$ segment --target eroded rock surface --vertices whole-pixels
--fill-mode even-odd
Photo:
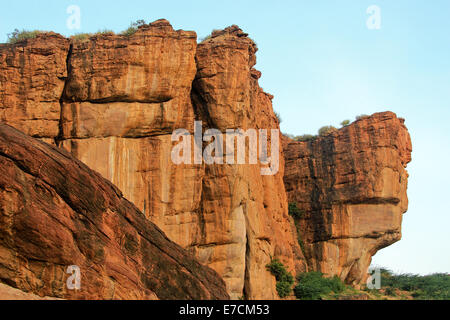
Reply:
[[[13,45],[5,44],[0,44],[0,121],[9,124],[34,137],[44,138],[50,144],[59,133],[59,126],[61,110],[60,102],[67,75],[67,66],[66,62],[69,51],[70,41],[59,34],[47,33],[35,39],[30,39]]]
[[[408,208],[407,187],[408,172],[404,169],[411,160],[411,140],[403,120],[391,112],[383,112],[360,120],[334,133],[306,142],[285,141],[286,170],[284,179],[289,202],[296,203],[303,212],[303,216],[298,222],[301,237],[303,241],[309,269],[321,271],[330,275],[338,275],[348,283],[357,285],[365,281],[372,256],[379,250],[401,239],[401,228],[402,216]]]
[[[0,283],[0,300],[5,301],[11,300],[12,301],[18,301],[16,300],[22,301],[27,300],[25,301],[32,300],[57,300],[59,299],[48,297],[41,297],[37,295],[31,293],[27,293],[12,287],[8,286],[4,284]]]
[[[182,128],[193,134],[195,121],[202,121],[203,130],[215,128],[224,134],[227,129],[268,129],[271,144],[270,129],[280,129],[272,107],[272,97],[257,85],[262,73],[255,69],[257,48],[254,42],[236,25],[213,33],[210,38],[197,45],[196,32],[174,30],[168,21],[160,20],[143,26],[132,36],[106,34],[94,36],[85,41],[68,39],[50,32],[14,45],[0,45],[0,120],[32,136],[63,148],[118,187],[122,193],[172,240],[195,255],[199,262],[216,270],[223,279],[231,298],[276,299],[275,278],[265,269],[272,257],[281,260],[293,274],[313,269],[339,275],[351,283],[361,283],[371,256],[378,250],[400,238],[401,215],[407,208],[405,167],[411,151],[410,140],[402,121],[391,113],[383,113],[357,122],[332,135],[305,144],[285,140],[285,148],[280,148],[278,174],[265,176],[260,173],[266,166],[259,164],[174,164],[171,158],[173,131]],[[87,297],[165,298],[171,295],[156,292],[124,294],[125,288],[134,286],[126,281],[112,294],[111,283],[118,280],[103,280]],[[296,202],[306,214],[296,225],[288,214],[288,202]],[[45,274],[32,286],[34,290],[62,273],[60,269]],[[139,236],[113,223],[116,232],[135,241]],[[5,206],[20,200],[7,198],[7,192],[1,198]],[[297,239],[297,228],[306,247],[303,254]],[[86,261],[97,261],[94,253],[85,257]],[[99,264],[97,273],[105,277],[106,272]],[[200,290],[201,298],[214,297]],[[54,210],[68,211],[64,204]],[[78,216],[67,213],[68,221]]]
[[[23,292],[35,295],[69,299],[228,299],[224,282],[216,272],[198,263],[192,255],[167,238],[163,232],[146,218],[132,203],[122,197],[122,193],[107,180],[65,151],[30,137],[4,124],[0,125],[0,281]],[[67,266],[77,265],[81,272],[81,290],[69,290],[66,284],[68,277]]]
[[[288,214],[286,196],[283,185],[284,160],[280,141],[279,155],[280,163],[278,173],[274,175],[261,175],[261,165],[226,165],[218,164],[206,166],[201,201],[202,217],[204,221],[202,242],[195,249],[201,261],[205,260],[223,275],[230,291],[235,297],[244,289],[244,295],[251,299],[274,299],[278,297],[274,283],[274,277],[265,269],[273,257],[278,258],[294,273],[305,270],[302,254]],[[211,38],[198,45],[197,56],[198,70],[193,89],[193,101],[197,114],[209,128],[215,128],[224,132],[228,129],[279,129],[279,124],[272,107],[271,96],[265,93],[258,85],[259,71],[253,68],[256,63],[256,44],[235,25],[222,31],[213,33]]]
[[[164,20],[142,28],[129,39],[113,36],[101,37],[79,44],[74,44],[69,61],[70,73],[63,100],[61,145],[87,164],[117,185],[131,201],[135,204],[174,241],[195,254],[199,261],[213,268],[223,277],[232,298],[277,298],[274,278],[265,268],[272,257],[279,257],[291,270],[302,269],[302,257],[287,214],[286,197],[282,184],[282,165],[275,177],[262,177],[258,165],[229,166],[225,165],[174,165],[171,159],[172,132],[181,127],[193,133],[194,121],[199,120],[204,124],[203,129],[214,128],[223,131],[234,128],[279,129],[269,96],[257,86],[258,71],[252,68],[256,62],[256,46],[239,28],[233,27],[213,36],[210,40],[197,46],[195,33],[175,30]]]

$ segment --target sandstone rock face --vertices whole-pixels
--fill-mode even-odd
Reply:
[[[184,168],[172,166],[170,158],[172,144],[171,139],[172,132],[179,128],[189,128],[193,126],[194,113],[191,103],[190,92],[196,71],[195,57],[196,37],[195,32],[174,31],[167,21],[161,20],[141,28],[129,38],[115,35],[98,36],[86,42],[74,42],[68,63],[70,72],[63,98],[62,108],[60,145],[71,152],[79,159],[118,186],[125,196],[155,221],[164,217],[174,201],[178,202],[179,211],[185,213],[187,220],[195,208],[192,197],[194,191],[199,190],[201,181],[200,168]],[[181,231],[177,221],[170,224],[177,224],[176,231]]]
[[[17,300],[21,301],[36,300],[59,300],[59,299],[48,297],[41,297],[37,295],[31,293],[27,293],[17,289],[0,283],[0,300],[5,301],[9,301],[9,300],[13,301],[17,301]]]
[[[69,50],[69,40],[55,33],[42,34],[38,39],[31,39],[12,45],[0,44],[0,121],[9,124],[34,137],[45,138],[50,143],[58,134],[61,109],[60,102],[67,75],[67,67],[66,62]]]
[[[28,294],[68,299],[227,299],[225,284],[216,272],[198,263],[193,256],[171,241],[131,203],[123,198],[121,192],[108,181],[66,152],[30,137],[4,124],[0,125],[0,281]],[[67,266],[77,265],[81,272],[81,290],[69,290],[66,284],[68,277]],[[1,286],[0,294],[5,292]],[[6,293],[11,294],[9,288]]]
[[[269,129],[279,129],[279,125],[273,112],[270,95],[263,92],[257,81],[261,74],[253,68],[256,62],[256,45],[237,26],[213,34],[211,39],[197,46],[195,32],[174,31],[167,20],[159,20],[151,24],[142,26],[133,36],[97,35],[87,41],[67,40],[52,34],[40,36],[32,41],[22,43],[20,52],[13,46],[4,46],[5,80],[11,78],[18,83],[24,82],[23,72],[47,75],[45,87],[37,87],[34,94],[36,101],[56,101],[53,128],[44,133],[35,133],[36,125],[23,126],[22,122],[35,120],[34,111],[40,109],[39,105],[24,109],[19,120],[9,115],[3,117],[12,125],[28,134],[56,143],[116,185],[128,199],[144,212],[145,216],[156,224],[174,241],[194,254],[200,262],[213,268],[223,277],[232,298],[277,298],[274,277],[265,269],[272,257],[281,259],[292,272],[305,270],[303,259],[287,210],[286,197],[282,181],[284,166],[282,150],[276,151],[280,162],[276,176],[261,176],[262,165],[238,165],[174,164],[171,159],[172,133],[181,128],[193,133],[195,120],[203,122],[203,130],[214,128],[224,132],[228,129]],[[8,97],[14,93],[17,101],[27,106],[32,100],[24,92],[33,87],[30,81],[22,84],[23,90],[15,92],[11,87],[2,97],[2,106],[6,111],[19,108]],[[19,73],[10,61],[26,59],[33,48],[46,45],[54,51],[45,51],[46,63],[41,65],[33,60]],[[61,45],[39,43],[49,39],[59,40]]]
[[[63,100],[61,145],[112,182],[173,240],[196,255],[200,262],[213,268],[223,277],[232,298],[277,298],[274,278],[265,268],[272,257],[277,256],[293,270],[302,269],[300,249],[295,239],[287,213],[285,192],[282,186],[282,167],[276,176],[262,178],[259,165],[174,165],[171,159],[172,143],[171,136],[173,131],[183,128],[192,133],[195,120],[203,121],[204,129],[213,128],[223,131],[234,128],[279,129],[269,97],[259,88],[253,67],[256,62],[254,43],[237,27],[229,28],[197,47],[195,33],[174,31],[166,21],[160,21],[156,24],[145,27],[129,39],[113,36],[93,39],[88,43],[74,44],[69,61],[70,73]],[[120,61],[124,65],[115,66],[114,61]],[[114,70],[107,69],[113,64]]]
[[[303,216],[298,222],[301,237],[303,241],[309,269],[321,271],[330,275],[338,275],[348,283],[357,285],[365,281],[372,256],[379,250],[401,239],[401,228],[402,216],[408,208],[407,189],[408,174],[404,167],[411,161],[411,139],[402,119],[390,112],[383,112],[360,120],[332,134],[307,142],[297,142],[285,139],[284,149],[286,160],[286,167],[284,179],[289,202],[296,203],[303,212]]]
[[[254,42],[236,25],[213,33],[210,38],[197,45],[196,33],[173,29],[167,20],[159,20],[140,27],[134,35],[96,35],[86,41],[70,40],[50,32],[14,45],[0,45],[0,120],[30,135],[62,148],[118,187],[113,205],[124,202],[120,192],[173,241],[193,254],[199,262],[212,268],[223,278],[231,298],[278,299],[274,278],[265,268],[272,258],[280,259],[293,274],[313,269],[339,275],[350,283],[361,283],[371,257],[377,250],[399,239],[402,213],[407,209],[405,165],[410,159],[411,146],[408,133],[401,120],[391,113],[378,114],[347,127],[333,134],[305,144],[284,140],[284,148],[273,149],[271,129],[280,129],[272,107],[272,97],[257,85],[262,73],[255,69],[257,48]],[[151,272],[142,265],[155,250],[150,244],[149,254],[142,234],[134,223],[139,215],[126,223],[114,216],[115,211],[125,215],[124,210],[100,205],[92,211],[103,220],[85,221],[70,201],[69,195],[51,184],[44,187],[54,198],[43,192],[44,202],[32,187],[20,161],[5,159],[13,186],[33,197],[25,199],[5,191],[0,198],[5,212],[16,212],[23,201],[32,201],[41,216],[59,217],[65,227],[61,234],[45,229],[41,231],[80,247],[81,253],[73,263],[64,255],[71,250],[59,252],[56,260],[43,260],[43,255],[58,249],[51,246],[37,258],[28,254],[26,245],[3,251],[3,262],[12,261],[0,282],[43,295],[67,298],[212,298],[225,296],[192,282],[197,289],[188,289],[180,283],[187,293],[163,292],[159,285],[139,276]],[[202,121],[202,132],[216,128],[220,134],[232,129],[268,129],[269,156],[278,155],[279,163],[274,175],[261,175],[268,166],[259,162],[242,164],[173,163],[171,156],[175,143],[171,133],[180,128],[193,135],[196,121]],[[97,267],[88,276],[99,279],[85,296],[77,296],[63,290],[59,279],[54,292],[43,285],[63,276],[62,265],[79,263],[85,268],[90,262]],[[103,232],[121,245],[138,243],[137,259],[114,247],[113,254],[96,256],[110,245]],[[296,202],[306,214],[296,224],[288,214],[288,202]],[[70,241],[70,231],[79,230],[84,234],[87,222],[98,227],[102,232],[89,232],[85,236]],[[44,241],[34,234],[26,234],[23,239],[34,245],[33,238]],[[112,276],[108,273],[115,264],[131,270],[119,270]],[[297,238],[298,231],[306,246],[303,254]],[[93,176],[86,180],[91,184],[101,177],[89,171]],[[154,236],[159,235],[151,224],[146,232]],[[73,177],[66,184],[85,182]],[[38,213],[29,212],[32,224]],[[33,280],[26,286],[23,274]],[[100,198],[115,197],[109,191]],[[204,148],[209,144],[201,141],[197,146]],[[136,291],[136,285],[143,286],[146,290]],[[20,264],[18,275],[12,272]],[[35,275],[44,269],[42,278]],[[11,233],[9,224],[4,234]],[[85,248],[93,241],[92,250]],[[20,253],[26,258],[17,260]]]
[[[274,283],[274,277],[265,269],[273,257],[277,257],[293,272],[304,271],[303,258],[288,214],[286,196],[282,181],[284,166],[281,147],[276,152],[280,161],[280,168],[277,175],[261,175],[261,165],[224,165],[218,164],[206,166],[201,201],[203,228],[202,242],[195,249],[199,258],[215,269],[224,277],[232,296],[237,297],[244,291],[246,297],[252,299],[277,299]],[[215,128],[223,132],[229,129],[279,129],[279,123],[273,111],[270,97],[258,85],[259,72],[253,68],[256,62],[256,45],[236,25],[219,32],[213,33],[211,38],[199,45],[197,51],[198,72],[193,86],[193,97],[194,107],[199,117],[210,128]]]

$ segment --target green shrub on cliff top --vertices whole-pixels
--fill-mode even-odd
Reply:
[[[139,27],[145,25],[147,21],[143,20],[138,20],[135,22],[131,23],[129,27],[124,31],[120,34],[129,37],[133,35],[137,32]]]
[[[343,127],[347,126],[352,122],[349,120],[345,120],[341,122],[341,126]]]
[[[44,33],[45,33],[45,31],[35,30],[30,31],[28,30],[23,30],[21,31],[17,29],[15,29],[15,30],[7,35],[8,37],[8,43],[14,44],[23,41],[27,39],[31,39],[36,38],[39,34]]]
[[[338,130],[335,127],[331,126],[325,126],[321,128],[320,128],[318,132],[318,133],[320,136],[324,136],[336,131]]]

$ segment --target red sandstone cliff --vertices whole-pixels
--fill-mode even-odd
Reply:
[[[365,277],[363,270],[375,251],[373,242],[355,240],[330,242],[336,235],[330,231],[323,236],[323,230],[346,230],[353,220],[371,216],[371,212],[385,211],[394,205],[392,199],[372,202],[392,189],[406,191],[406,176],[398,183],[393,179],[386,183],[378,176],[390,174],[386,168],[398,167],[398,155],[391,151],[381,162],[373,144],[382,134],[385,140],[401,149],[403,156],[409,151],[406,129],[395,131],[395,121],[386,121],[378,116],[367,122],[358,122],[333,136],[317,139],[312,145],[292,142],[279,151],[280,164],[278,173],[273,176],[261,176],[261,165],[182,164],[176,166],[171,160],[172,132],[182,127],[193,133],[194,121],[202,121],[205,129],[280,129],[272,107],[271,96],[263,92],[257,83],[261,73],[255,69],[257,48],[254,42],[236,26],[214,32],[209,39],[197,45],[195,32],[175,31],[166,20],[159,20],[151,24],[143,26],[133,36],[97,35],[86,41],[70,40],[52,33],[13,45],[0,45],[0,120],[30,135],[63,148],[117,186],[128,200],[133,203],[172,240],[195,255],[199,262],[216,270],[223,277],[231,298],[276,299],[275,278],[265,268],[272,258],[279,258],[293,274],[311,269],[318,269],[341,276],[351,282],[360,282]],[[343,206],[362,213],[354,219],[334,219],[335,192],[342,185],[346,187],[345,195],[361,192],[358,206]],[[300,233],[307,245],[305,258],[298,242],[296,227],[288,213],[288,202],[296,202],[308,213],[300,222]],[[342,178],[332,169],[341,163],[340,157],[347,158]],[[351,180],[347,162],[360,169],[355,179]],[[391,219],[395,225],[387,229],[399,231],[400,221]],[[407,208],[399,203],[396,210],[403,212]],[[369,196],[370,190],[377,190],[381,195]],[[346,183],[335,186],[336,177]],[[346,197],[340,197],[337,202],[347,203]],[[375,233],[386,226],[379,227],[372,227]],[[284,152],[287,160],[286,173],[284,167]],[[343,134],[357,129],[353,135]],[[342,257],[335,251],[341,247]],[[382,247],[377,239],[376,248]],[[283,176],[288,193],[284,189]]]
[[[284,162],[280,146],[280,168],[276,175],[262,176],[260,165],[209,165],[205,167],[202,189],[201,213],[206,222],[200,245],[195,250],[201,261],[206,258],[209,265],[217,270],[225,279],[232,294],[235,298],[242,294],[251,299],[270,299],[277,298],[273,276],[266,269],[266,265],[270,263],[272,257],[278,257],[293,273],[305,271],[304,260],[287,212],[287,202],[283,182]],[[258,85],[259,72],[253,68],[256,63],[256,44],[235,25],[222,31],[214,32],[211,38],[198,45],[196,58],[198,71],[193,86],[193,101],[198,117],[212,128],[216,128],[224,132],[228,129],[238,128],[245,130],[252,128],[257,129],[279,129],[279,123],[274,113],[270,97]]]
[[[61,110],[60,102],[67,75],[66,61],[69,50],[70,41],[60,35],[53,33],[39,35],[37,39],[30,39],[25,42],[12,45],[6,44],[0,44],[0,121],[13,125],[22,131],[34,137],[44,138],[47,142],[51,142],[58,135]]]
[[[228,299],[224,282],[214,271],[199,264],[190,254],[168,239],[162,231],[144,217],[134,205],[123,198],[121,192],[108,181],[66,152],[25,135],[9,126],[0,123],[0,280],[21,291],[37,295],[72,299]],[[77,265],[81,271],[82,281],[80,290],[68,290],[66,284],[67,276],[67,266]],[[4,293],[4,287],[0,287],[0,294]]]
[[[338,275],[348,283],[359,284],[367,278],[367,271],[373,255],[379,250],[401,239],[401,229],[402,215],[407,211],[408,199],[406,194],[408,174],[404,167],[411,161],[411,141],[403,119],[399,119],[391,112],[383,112],[360,120],[334,133],[306,142],[297,142],[286,139],[284,148],[286,159],[285,184],[290,204],[295,202],[303,212],[303,216],[298,222],[301,237],[305,245],[305,254],[310,270],[318,270],[330,275]]]

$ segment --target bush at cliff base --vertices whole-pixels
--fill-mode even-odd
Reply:
[[[343,283],[338,277],[328,278],[323,277],[323,274],[319,272],[309,272],[297,275],[298,285],[294,289],[295,296],[299,299],[308,300],[318,300],[323,296],[328,294],[332,292],[337,293],[341,292],[345,289],[345,285]]]
[[[280,298],[284,298],[290,295],[292,291],[292,287],[294,283],[294,277],[288,272],[283,264],[277,259],[273,259],[266,267],[275,277],[277,282],[276,287],[278,294]]]

